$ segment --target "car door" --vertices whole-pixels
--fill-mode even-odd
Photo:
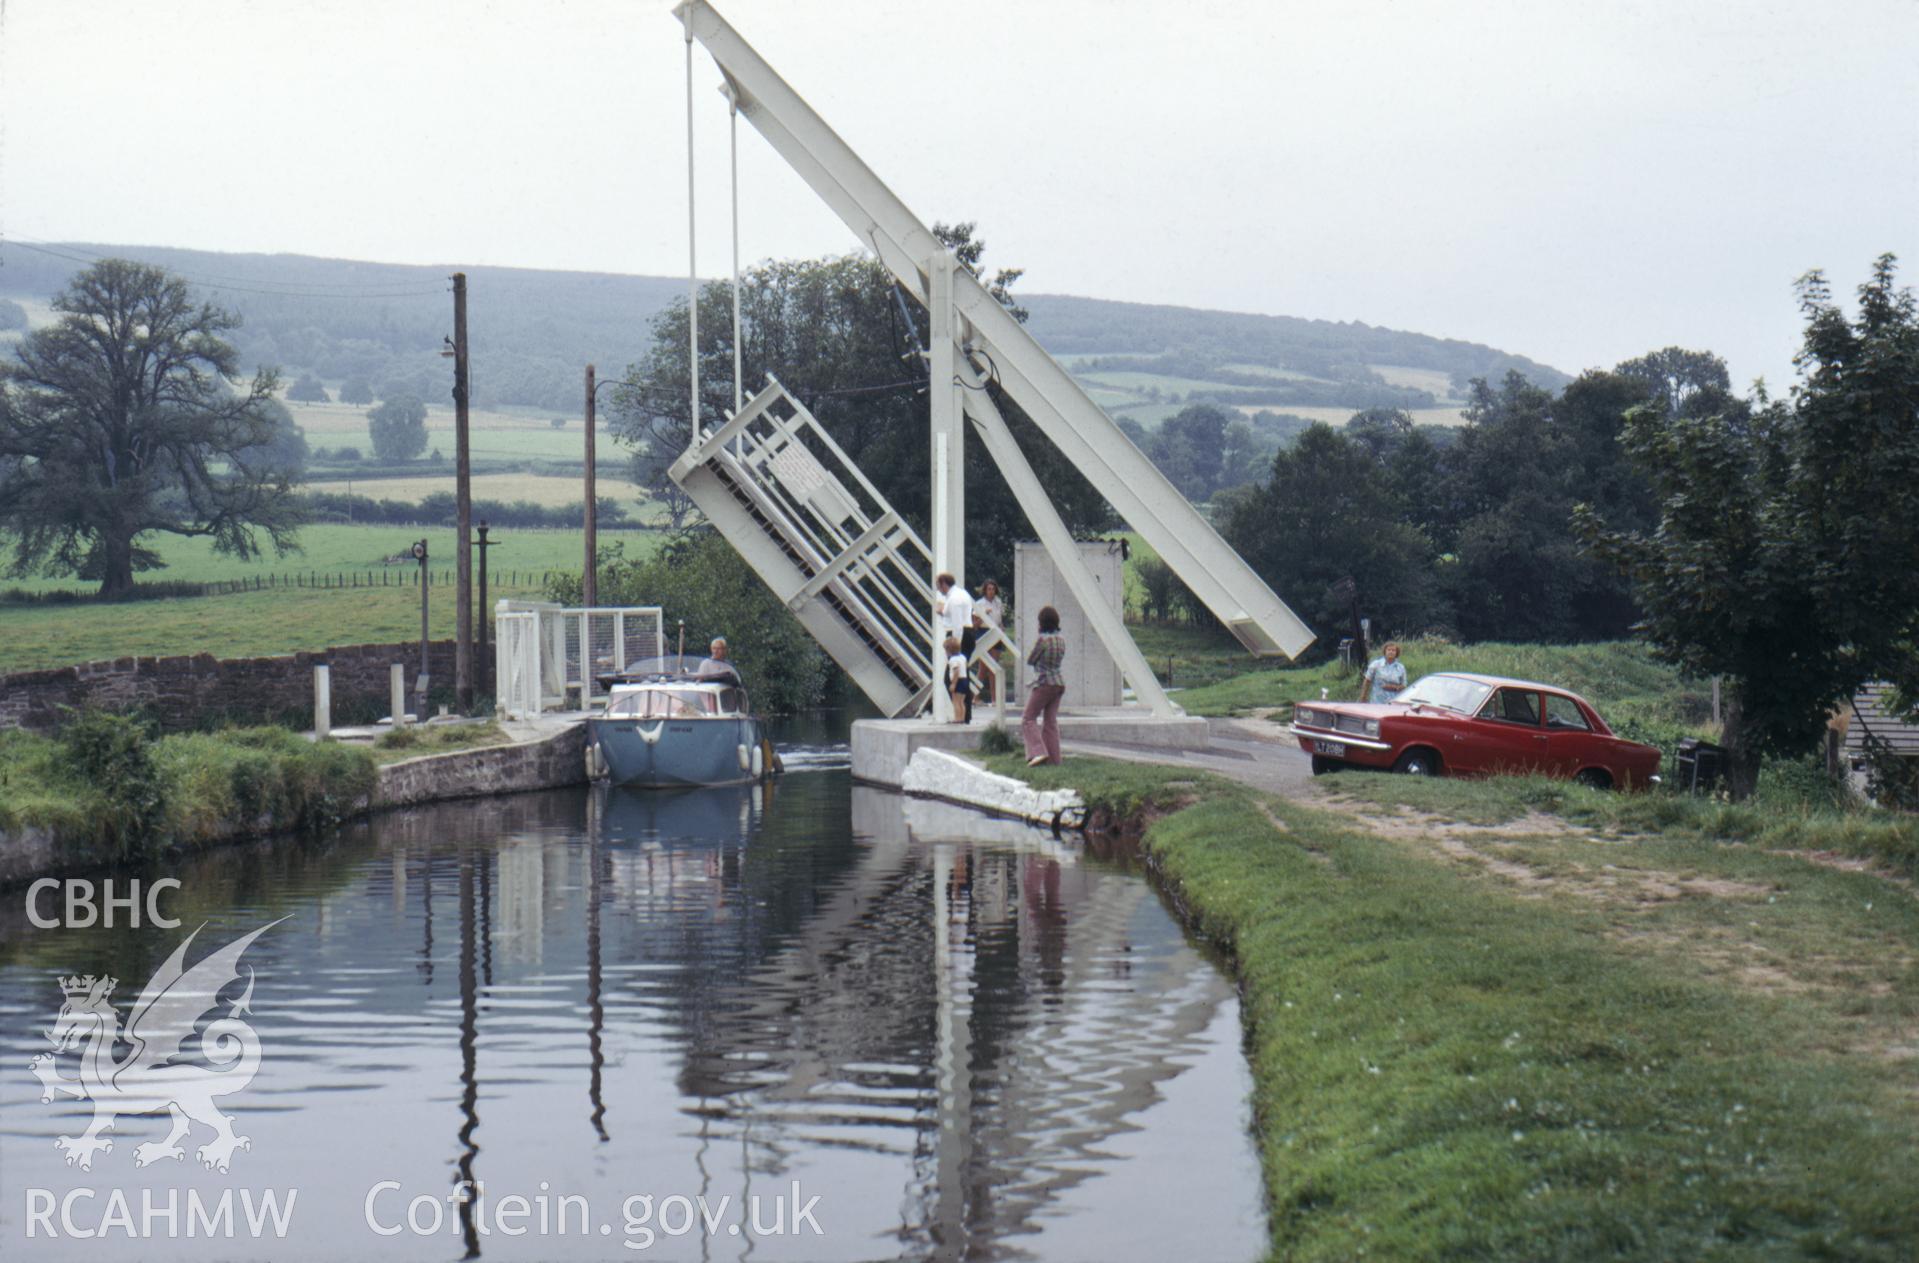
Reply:
[[[1597,736],[1587,715],[1577,702],[1568,695],[1544,693],[1544,715],[1548,756],[1545,770],[1553,775],[1571,777],[1584,767],[1605,766],[1608,761],[1603,755],[1601,739]]]
[[[1543,768],[1549,756],[1547,734],[1542,726],[1539,694],[1534,690],[1502,686],[1492,693],[1474,718],[1463,725],[1468,731],[1465,754],[1469,762],[1454,764],[1464,770],[1490,774],[1536,771]]]

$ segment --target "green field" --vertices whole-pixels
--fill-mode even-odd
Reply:
[[[278,587],[232,594],[109,603],[42,604],[0,602],[0,673],[136,655],[210,653],[224,657],[275,654],[347,644],[409,640],[419,635],[420,601],[414,564],[383,566],[380,558],[405,552],[417,538],[427,538],[435,578],[427,596],[434,637],[452,636],[455,619],[453,587],[445,578],[453,560],[453,532],[401,527],[324,525],[303,529],[304,554],[244,564],[215,555],[204,540],[166,540],[161,546],[170,566],[144,579],[206,581],[276,577],[279,581],[387,583],[395,586]],[[545,571],[580,572],[584,541],[580,531],[501,531],[501,548],[490,555],[490,598],[539,596]],[[651,532],[603,533],[602,543],[621,543],[629,556],[651,552],[659,538]],[[21,587],[78,588],[71,579],[22,582]]]
[[[1245,388],[1245,384],[1132,370],[1092,368],[1093,361],[1108,358],[1104,355],[1071,355],[1060,359],[1093,399],[1113,417],[1128,416],[1151,429],[1186,405],[1164,401],[1169,396],[1188,397]],[[1428,390],[1442,403],[1438,406],[1410,411],[1416,423],[1455,425],[1463,420],[1453,393],[1450,374],[1441,370],[1386,364],[1368,365],[1389,385]],[[1357,406],[1313,406],[1286,404],[1244,404],[1235,406],[1248,416],[1263,410],[1295,415],[1340,427],[1358,410]],[[1277,384],[1292,381],[1326,383],[1326,379],[1288,369],[1251,363],[1222,364],[1221,371],[1269,379]]]
[[[584,494],[581,478],[527,473],[476,474],[470,479],[474,500],[497,500],[509,503],[527,501],[549,508],[583,504]],[[379,499],[417,502],[432,494],[454,492],[454,478],[449,466],[447,472],[421,476],[327,478],[307,481],[301,490],[316,493],[350,494]],[[641,487],[623,479],[601,476],[596,479],[596,496],[617,501],[632,518],[643,520],[654,515],[654,507]]]
[[[476,458],[578,462],[584,459],[583,423],[577,416],[569,417],[566,426],[555,429],[548,414],[521,410],[473,410],[469,418],[471,451]],[[367,405],[321,404],[285,401],[303,430],[310,448],[357,447],[369,462],[374,458],[368,430]],[[428,452],[437,447],[450,462],[455,452],[454,415],[450,406],[429,402],[427,409]],[[602,422],[596,447],[601,460],[624,463],[627,450],[619,445]]]
[[[1260,411],[1274,411],[1324,423],[1336,429],[1343,427],[1358,410],[1348,407],[1304,406],[1288,405],[1240,405],[1239,410],[1249,417]],[[1457,426],[1465,423],[1463,410],[1456,406],[1407,410],[1414,424]]]

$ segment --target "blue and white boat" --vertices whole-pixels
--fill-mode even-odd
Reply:
[[[734,666],[720,659],[668,656],[641,661],[620,674],[598,677],[609,696],[604,712],[587,720],[587,771],[592,778],[626,786],[658,788],[750,784],[778,771],[777,758],[759,720],[751,712],[746,691]]]

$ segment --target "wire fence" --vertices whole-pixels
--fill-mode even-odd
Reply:
[[[338,590],[393,588],[419,588],[422,576],[418,564],[371,570],[335,571],[274,571],[227,580],[177,581],[140,585],[123,600],[165,599],[179,597],[236,595],[248,593],[293,589]],[[56,605],[90,603],[101,599],[93,589],[13,589],[0,592],[0,605]],[[554,576],[576,572],[548,569],[507,568],[490,570],[485,578],[490,590],[500,592],[542,590]],[[433,587],[452,586],[456,572],[449,567],[431,569],[427,580]]]
[[[419,587],[421,580],[420,567],[414,565],[380,570],[346,571],[273,572],[230,580],[210,581],[202,585],[208,596],[291,588],[322,589],[345,589],[399,587]],[[553,570],[500,569],[488,572],[487,583],[493,589],[543,587],[551,577],[561,572]],[[456,572],[450,568],[430,570],[429,582],[434,586],[451,585]]]

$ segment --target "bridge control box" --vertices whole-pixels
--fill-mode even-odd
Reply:
[[[1017,629],[1012,634],[1024,653],[1038,634],[1037,617],[1040,609],[1050,604],[1059,612],[1067,649],[1063,672],[1067,689],[1064,704],[1069,708],[1088,706],[1116,706],[1122,702],[1123,678],[1118,665],[1093,630],[1043,545],[1037,541],[1020,541],[1015,543],[1014,608]],[[1077,543],[1081,559],[1099,585],[1113,613],[1124,615],[1123,571],[1125,545],[1120,540],[1088,540]]]

